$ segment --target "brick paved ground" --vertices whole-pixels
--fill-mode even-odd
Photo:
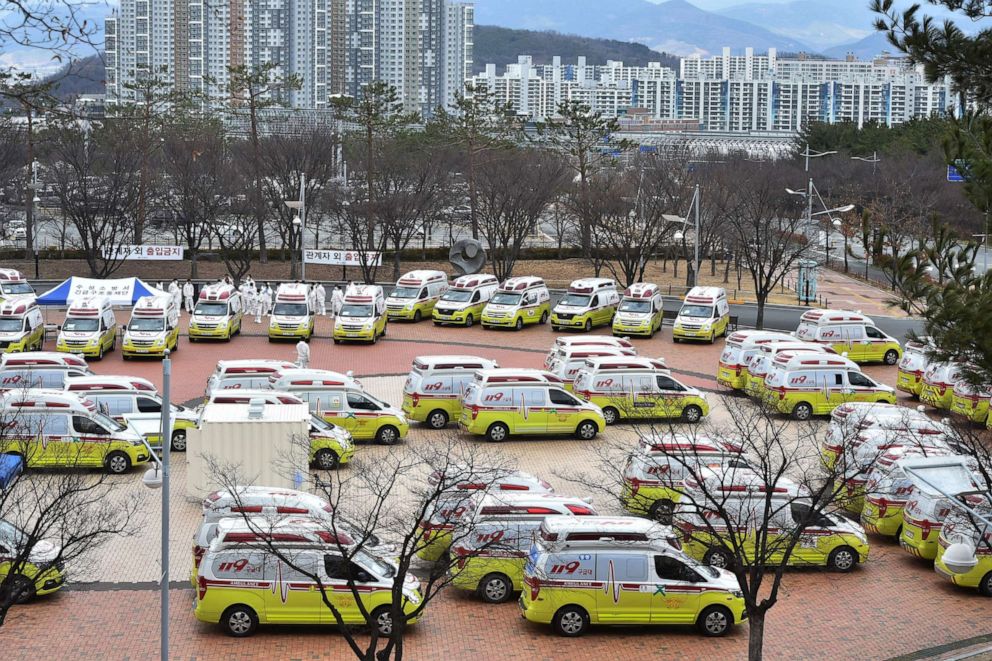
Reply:
[[[836,659],[841,658],[886,658],[989,633],[986,602],[972,591],[956,589],[934,573],[931,566],[907,556],[894,545],[874,539],[871,561],[850,576],[813,571],[791,571],[767,628],[768,658]],[[119,477],[126,491],[141,497],[146,521],[136,536],[112,540],[87,567],[73,567],[73,580],[109,583],[113,590],[95,590],[85,585],[16,609],[0,632],[0,659],[76,658],[147,659],[157,654],[158,595],[153,589],[136,589],[134,583],[151,584],[158,575],[158,493],[143,488],[137,475]],[[515,605],[487,606],[452,590],[435,602],[409,639],[409,659],[479,659],[497,655],[505,659],[604,659],[619,653],[628,658],[744,658],[748,633],[742,628],[722,640],[703,639],[690,629],[646,628],[599,629],[578,642],[556,638],[548,629],[521,621]],[[388,337],[377,346],[335,346],[328,340],[325,321],[311,353],[314,366],[356,370],[372,393],[396,403],[412,357],[427,353],[473,353],[497,358],[504,365],[539,366],[555,335],[540,326],[516,333],[393,324]],[[333,631],[309,628],[265,629],[248,641],[236,641],[195,620],[191,607],[193,591],[177,588],[172,593],[172,653],[176,659],[287,659],[348,658],[346,644]],[[243,336],[228,344],[184,344],[174,358],[175,401],[188,401],[200,395],[217,358],[294,357],[293,345],[270,345],[264,338]],[[565,493],[579,489],[563,478],[577,467],[589,468],[595,458],[590,448],[570,439],[514,440],[499,447],[522,468],[546,477]],[[662,356],[687,382],[713,390],[720,346],[673,344],[669,332],[636,345],[643,355]],[[190,539],[198,520],[198,504],[185,501],[185,459],[175,454],[171,578],[179,582],[188,575]],[[132,373],[160,380],[158,362],[124,361],[116,354],[92,366],[101,373]],[[431,442],[438,433],[414,427],[406,445]],[[895,368],[874,365],[866,370],[886,383],[895,383]],[[622,426],[607,431],[608,440],[634,441],[635,429]],[[386,449],[364,445],[358,451],[371,457]],[[726,419],[727,411],[718,405],[713,420]],[[596,504],[606,511],[613,507],[597,497]]]

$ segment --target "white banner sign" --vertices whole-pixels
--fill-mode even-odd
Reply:
[[[328,250],[306,249],[304,253],[304,261],[309,264],[356,266],[362,266],[362,251],[342,250]],[[378,252],[366,251],[364,264],[370,266],[381,266],[383,256]]]
[[[164,261],[173,260],[182,260],[184,255],[184,247],[169,245],[121,245],[110,248],[104,247],[102,250],[103,258],[109,260],[160,260]]]

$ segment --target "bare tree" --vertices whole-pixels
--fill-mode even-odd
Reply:
[[[337,587],[347,587],[370,631],[367,638],[346,624],[338,605],[340,596],[332,600],[333,588],[315,567],[300,562],[299,549],[272,541],[270,523],[245,515],[244,521],[258,536],[250,545],[268,551],[286,566],[316,585],[324,605],[338,624],[348,646],[356,658],[366,661],[401,660],[404,655],[405,636],[412,622],[422,617],[429,604],[447,587],[451,579],[449,569],[453,561],[447,554],[414,577],[413,571],[421,553],[434,541],[424,535],[420,522],[452,517],[467,505],[473,493],[456,488],[467,481],[483,490],[511,471],[503,457],[450,436],[445,442],[391,449],[372,460],[355,459],[346,467],[321,472],[315,481],[315,492],[326,500],[334,514],[319,522],[328,541],[321,547],[350,563],[372,556],[370,539],[393,545],[388,557],[376,557],[375,561],[386,567],[391,587],[390,605],[368,610],[361,590],[363,577],[356,571],[335,582]],[[245,483],[235,467],[208,459],[216,480],[238,498],[238,487]],[[473,532],[468,528],[451,528],[452,546]]]
[[[254,214],[254,205],[250,193],[237,192],[229,197],[226,213],[221,217],[222,223],[213,226],[213,236],[218,240],[220,256],[233,280],[240,281],[250,270],[256,259],[258,228]]]
[[[478,195],[480,230],[488,245],[495,276],[501,280],[510,277],[525,239],[533,233],[543,213],[567,178],[567,167],[556,153],[543,150],[508,148],[491,154],[478,168]]]
[[[63,215],[73,223],[91,273],[95,277],[106,277],[115,272],[123,263],[123,255],[119,254],[118,247],[131,242],[133,222],[138,200],[138,184],[141,150],[135,143],[133,132],[109,120],[100,124],[82,125],[70,120],[55,122],[48,136],[48,160],[54,188]]]

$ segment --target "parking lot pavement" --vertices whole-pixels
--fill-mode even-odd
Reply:
[[[984,602],[972,591],[956,589],[938,577],[928,565],[907,556],[894,545],[874,539],[869,563],[849,576],[807,570],[789,573],[766,630],[769,658],[884,658],[971,637],[985,631]],[[1,658],[149,658],[155,656],[158,595],[152,588],[159,575],[159,492],[144,488],[137,472],[121,477],[122,493],[140,498],[143,519],[135,536],[111,539],[84,567],[72,567],[72,589],[14,610],[1,632],[6,643]],[[491,608],[451,590],[440,597],[409,638],[409,658],[473,659],[498,653],[503,659],[602,659],[622,651],[627,658],[741,658],[746,656],[747,633],[743,628],[722,640],[704,639],[690,629],[634,628],[599,629],[580,641],[557,639],[548,629],[523,622],[514,603]],[[371,393],[398,405],[405,374],[416,354],[465,353],[495,357],[502,365],[539,367],[556,334],[541,326],[517,333],[461,329],[439,329],[423,322],[418,325],[391,324],[388,337],[375,346],[335,346],[325,335],[312,342],[312,366],[355,371]],[[195,620],[191,606],[194,592],[176,587],[172,593],[173,653],[176,659],[347,658],[344,641],[323,629],[265,629],[250,641],[236,641]],[[513,439],[496,447],[521,468],[550,480],[561,492],[585,495],[581,486],[569,480],[578,471],[596,469],[596,442],[584,444],[570,438]],[[295,357],[293,345],[270,345],[265,338],[245,335],[227,344],[184,344],[174,358],[174,400],[186,402],[202,395],[203,385],[218,358]],[[691,384],[717,391],[715,373],[721,345],[674,345],[668,334],[637,343],[641,355],[664,356],[673,371]],[[199,518],[199,501],[185,499],[186,462],[183,454],[174,454],[170,573],[179,586],[189,576],[191,539]],[[124,361],[116,354],[91,365],[99,373],[129,373],[159,380],[158,362]],[[414,425],[405,444],[393,449],[361,444],[357,455],[367,459],[459,433],[454,427],[439,433]],[[637,428],[620,424],[605,431],[605,443],[636,444]],[[895,383],[894,367],[870,366],[866,371],[886,383]],[[602,512],[618,512],[616,503],[600,494],[593,501]],[[712,423],[726,423],[729,413],[716,397]]]

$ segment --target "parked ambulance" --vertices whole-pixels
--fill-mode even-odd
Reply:
[[[705,636],[721,636],[746,619],[745,604],[736,578],[728,571],[702,565],[677,549],[657,524],[620,517],[566,517],[552,516],[545,519],[528,554],[519,604],[523,617],[529,621],[552,625],[559,635],[570,637],[582,635],[594,624],[636,624],[657,623],[694,625]]]
[[[983,425],[987,425],[989,417],[989,404],[992,397],[992,390],[985,388],[977,388],[963,379],[954,384],[950,410],[954,413],[964,416],[968,421]]]
[[[57,340],[57,351],[71,353],[102,359],[106,352],[114,350],[116,346],[117,327],[116,318],[108,298],[101,296],[75,301],[69,306]]]
[[[179,310],[173,298],[167,294],[156,296],[144,296],[138,299],[132,311],[131,319],[126,327],[122,344],[122,355],[125,360],[135,356],[163,356],[166,350],[177,352],[179,343]]]
[[[937,573],[954,584],[965,587],[976,588],[983,596],[992,597],[992,526],[981,522],[977,517],[960,507],[955,507],[946,517],[938,538],[938,545],[934,568]],[[960,544],[974,553],[975,565],[965,573],[957,573],[950,570],[944,560],[944,554],[952,544]],[[989,501],[988,493],[977,493],[966,496],[969,507],[983,516],[986,521],[992,520],[992,505]]]
[[[96,405],[73,394],[59,390],[27,389],[6,391],[0,398],[0,421],[9,426],[0,442],[0,454],[18,454],[23,458],[26,467],[104,468],[108,473],[119,474],[128,472],[132,466],[148,462],[150,455],[141,435],[132,429],[96,411]]]
[[[415,551],[417,556],[429,562],[436,562],[449,551],[452,539],[452,531],[457,521],[468,512],[473,496],[482,492],[503,493],[554,493],[554,488],[544,480],[525,472],[479,466],[473,467],[452,463],[447,467],[448,474],[436,469],[426,480],[432,489],[437,489],[438,497],[424,506],[425,518],[418,522],[418,539],[422,541]]]
[[[0,565],[0,584],[5,584],[10,586],[14,603],[23,603],[37,596],[43,596],[57,591],[64,586],[66,579],[65,566],[62,547],[54,542],[44,538],[40,539],[38,533],[30,534],[8,520],[0,519],[0,548],[4,548],[8,558],[20,558],[22,561],[17,569],[19,576],[8,578],[15,562],[8,559]]]
[[[864,431],[876,431],[889,432],[893,435],[902,434],[910,434],[921,439],[934,439],[923,444],[933,445],[943,442],[954,432],[947,424],[930,419],[923,411],[888,403],[858,402],[847,402],[834,408],[830,414],[830,424],[821,444],[821,455],[824,465],[831,469],[839,456],[858,434]]]
[[[622,335],[626,336],[637,335],[653,337],[655,333],[661,330],[664,312],[664,301],[659,288],[655,283],[634,283],[625,289],[612,324],[612,331],[614,335]]]
[[[944,521],[955,505],[953,500],[926,485],[914,485],[913,492],[903,510],[903,522],[899,540],[900,546],[912,555],[929,560],[936,559],[938,545],[937,541]],[[950,494],[957,494],[975,491],[981,488],[980,481],[967,457],[945,458],[941,462],[933,461],[941,466],[939,478],[941,490]]]
[[[488,603],[501,603],[509,600],[523,588],[523,573],[532,540],[547,516],[593,516],[597,513],[586,499],[552,493],[500,492],[482,495],[470,501],[466,514],[455,524],[450,552],[454,561],[449,569],[454,587],[475,593]]]
[[[481,320],[483,311],[492,296],[498,290],[499,282],[495,276],[487,274],[474,274],[461,276],[451,283],[451,287],[442,295],[432,311],[432,318],[435,325],[463,325],[470,328],[477,321]]]
[[[62,390],[65,386],[66,380],[71,377],[92,375],[84,358],[78,355],[54,352],[33,351],[20,353],[5,353],[0,356],[0,391],[16,389],[35,388]]]
[[[807,310],[802,316],[795,336],[804,341],[830,345],[836,353],[844,355],[857,363],[874,362],[883,362],[888,365],[896,365],[903,353],[899,341],[878,329],[872,319],[857,312],[820,309]]]
[[[268,337],[270,342],[281,339],[308,340],[313,336],[315,320],[314,311],[311,307],[309,299],[309,286],[303,283],[282,283],[277,289],[269,322]]]
[[[693,287],[687,294],[673,326],[673,341],[678,342],[683,339],[697,340],[701,339],[713,343],[716,337],[725,335],[729,324],[729,307],[725,288],[715,287]]]
[[[358,381],[348,374],[318,369],[288,369],[273,374],[270,378],[271,389],[292,393],[307,401],[312,412],[329,423],[343,428],[357,440],[372,440],[385,445],[395,444],[407,435],[409,424],[403,412],[366,392]]]
[[[778,412],[789,415],[798,420],[808,420],[814,415],[827,415],[838,405],[849,402],[874,402],[894,404],[897,400],[893,387],[878,383],[863,373],[856,363],[843,356],[804,353],[782,352],[775,357],[765,381],[764,402]]]
[[[919,397],[921,402],[937,408],[946,410],[950,409],[953,401],[953,393],[955,385],[964,378],[963,371],[960,366],[955,363],[932,362],[928,365],[924,375],[923,382]]]
[[[223,282],[205,286],[201,291],[189,323],[188,332],[190,343],[202,339],[221,339],[228,341],[234,336],[240,334],[243,320],[244,305],[240,294],[234,286]]]
[[[645,515],[657,521],[669,524],[676,504],[679,500],[685,479],[700,475],[703,468],[709,466],[749,467],[740,445],[724,439],[703,434],[668,433],[664,434],[652,433],[640,437],[638,446],[628,457],[623,470],[623,487],[621,495],[621,502],[626,510],[632,514]]]
[[[461,413],[461,401],[467,387],[472,381],[477,370],[498,368],[498,364],[494,361],[473,356],[446,355],[420,356],[415,359],[404,386],[402,410],[409,420],[425,423],[433,429],[444,429],[451,420],[457,420]]]
[[[222,360],[218,362],[213,373],[208,379],[205,394],[209,398],[215,391],[229,389],[267,389],[271,387],[269,377],[282,370],[297,368],[296,364],[288,361],[271,359],[242,359],[240,360]]]
[[[574,382],[579,372],[585,365],[587,359],[598,357],[613,356],[627,356],[626,350],[620,347],[606,346],[583,346],[567,348],[563,353],[555,355],[548,366],[549,371],[562,379],[567,390],[574,391]],[[660,358],[657,362],[664,364]]]
[[[758,351],[751,355],[746,364],[746,382],[744,390],[746,394],[759,400],[763,399],[764,382],[775,356],[784,351],[789,351],[796,353],[834,354],[833,349],[827,346],[813,343],[792,341],[772,341],[758,346]]]
[[[14,269],[0,268],[0,302],[15,297],[30,297],[34,298],[36,294],[34,290],[22,273]]]
[[[628,339],[602,335],[583,335],[585,336],[558,337],[546,356],[544,362],[544,368],[549,369],[556,362],[565,356],[570,351],[587,348],[611,347],[620,349],[624,355],[637,356],[636,350]]]
[[[483,328],[492,328],[499,327],[520,330],[525,325],[546,323],[550,314],[550,294],[542,278],[530,276],[510,278],[502,283],[484,308],[481,321]]]
[[[12,296],[3,299],[0,303],[0,348],[5,353],[23,352],[43,349],[45,334],[43,315],[33,296]]]
[[[866,531],[883,536],[898,539],[902,531],[903,511],[914,490],[913,483],[905,472],[904,467],[924,467],[930,464],[942,462],[953,453],[947,448],[929,448],[897,447],[886,451],[880,455],[868,475],[864,487],[864,502],[860,514],[860,521]]]
[[[625,419],[680,419],[685,422],[694,423],[708,415],[710,409],[705,393],[682,383],[672,376],[663,361],[639,357],[614,356],[587,359],[583,368],[579,370],[575,380],[574,393],[583,400],[594,403],[602,409],[606,424],[614,424]]]
[[[923,377],[928,365],[926,353],[930,346],[930,338],[921,338],[921,340],[908,340],[902,357],[899,362],[896,388],[915,397],[919,397],[923,386]]]
[[[747,367],[751,357],[757,353],[762,345],[767,343],[792,341],[796,338],[784,333],[758,330],[743,330],[734,332],[726,339],[724,349],[720,357],[717,378],[718,383],[736,390],[744,390],[747,383]]]
[[[603,278],[586,278],[573,281],[564,296],[553,309],[550,319],[553,330],[569,329],[589,331],[595,326],[611,325],[620,299],[615,280]]]
[[[592,440],[606,425],[600,408],[594,404],[584,402],[567,392],[561,379],[552,375],[533,374],[532,370],[496,369],[478,371],[463,398],[459,427],[472,434],[483,435],[491,442],[507,441],[510,435],[538,436],[544,435],[573,434],[582,441]]]
[[[142,392],[150,394],[157,395],[158,391],[152,382],[144,378],[124,375],[88,375],[86,376],[71,376],[66,379],[64,386],[66,391],[75,393],[81,397],[86,397],[86,393],[92,391],[113,391],[113,390]]]
[[[432,316],[433,310],[438,301],[448,289],[447,275],[443,271],[429,270],[416,270],[404,274],[398,281],[395,287],[385,301],[388,319],[400,319],[418,322],[423,318]]]
[[[387,331],[387,317],[385,309],[385,298],[382,287],[377,285],[368,285],[350,284],[345,291],[342,307],[336,317],[332,336],[335,344],[344,341],[367,341],[375,344]]]

